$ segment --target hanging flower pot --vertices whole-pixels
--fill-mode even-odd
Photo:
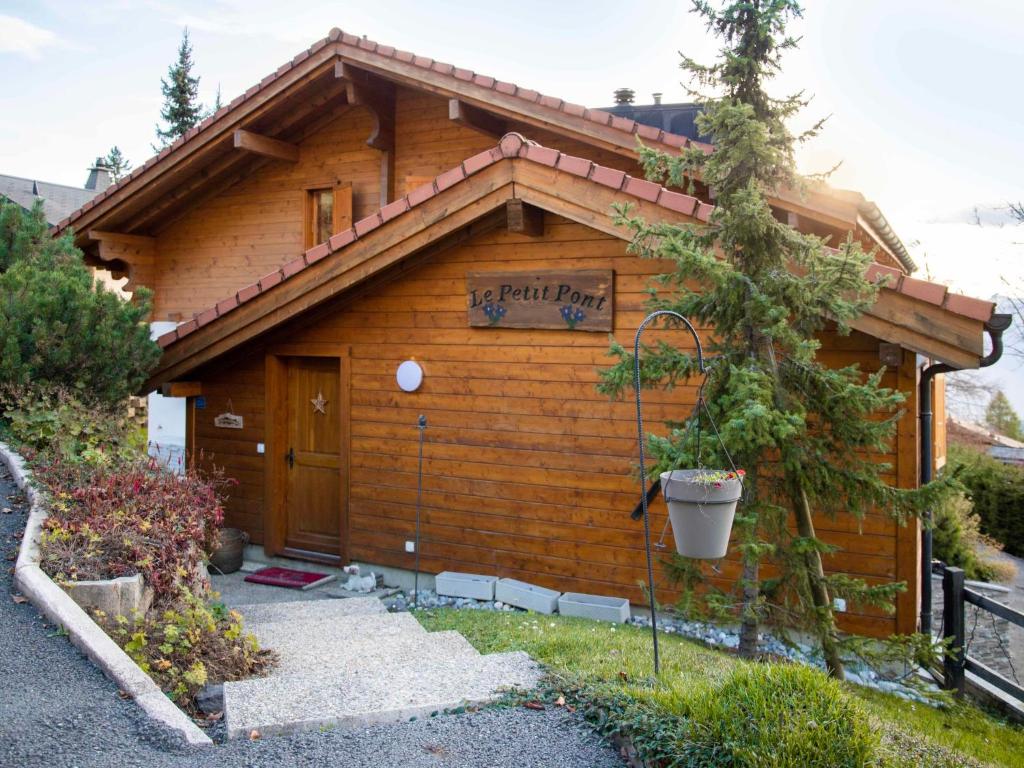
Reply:
[[[698,469],[687,469],[661,473],[661,485],[666,500],[677,552],[687,558],[716,559],[726,556],[736,506],[742,494],[743,470],[733,471]]]

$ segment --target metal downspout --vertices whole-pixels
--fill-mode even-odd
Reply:
[[[920,485],[924,486],[933,480],[932,432],[933,428],[933,409],[931,385],[933,379],[938,374],[963,370],[944,363],[929,365],[923,371],[919,385],[920,451]],[[920,632],[930,635],[932,627],[932,586],[931,579],[933,546],[931,525],[932,511],[928,509],[924,514],[921,545],[921,611]],[[984,326],[991,340],[992,350],[980,360],[979,368],[989,367],[1001,358],[1003,351],[1002,333],[1010,327],[1012,315],[996,313]]]

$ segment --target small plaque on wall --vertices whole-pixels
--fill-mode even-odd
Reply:
[[[525,272],[468,273],[466,278],[469,325],[475,327],[497,327],[608,332],[613,329],[613,270],[540,270]]]

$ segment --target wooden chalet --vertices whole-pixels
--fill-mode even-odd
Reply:
[[[427,416],[421,566],[430,573],[448,569],[515,577],[558,589],[627,596],[640,603],[644,566],[641,526],[629,517],[638,499],[634,404],[610,401],[596,392],[597,368],[608,365],[608,332],[628,342],[644,314],[645,287],[661,265],[626,254],[626,233],[613,226],[611,204],[628,201],[648,220],[706,223],[713,204],[700,184],[694,197],[644,181],[637,163],[637,141],[675,153],[692,140],[334,30],[57,226],[72,229],[87,258],[155,291],[153,320],[181,323],[159,340],[165,354],[148,387],[187,397],[187,443],[240,482],[228,498],[228,524],[246,530],[268,553],[312,560],[413,567],[405,542],[413,538],[419,414]],[[849,234],[878,254],[871,276],[889,281],[850,337],[826,332],[822,356],[830,365],[860,364],[867,372],[888,364],[885,383],[907,393],[907,406],[886,460],[891,481],[909,489],[919,482],[918,384],[925,358],[965,369],[980,366],[993,305],[909,276],[914,265],[877,208],[857,194],[822,188],[773,200],[778,216],[799,229],[839,239]],[[921,550],[917,524],[900,528],[881,513],[818,523],[825,539],[841,549],[828,564],[875,581],[904,580],[910,585],[894,617],[856,605],[840,617],[845,629],[879,637],[916,628]],[[694,388],[646,394],[646,419],[652,427],[690,412]],[[415,359],[425,372],[420,389],[405,393],[395,382],[396,367]],[[728,558],[717,577],[725,584],[738,576],[738,564]],[[652,508],[655,537],[665,523],[661,502]],[[663,573],[659,574],[663,600],[672,599]]]

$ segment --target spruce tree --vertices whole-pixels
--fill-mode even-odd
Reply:
[[[985,422],[987,426],[998,433],[1015,440],[1020,440],[1024,439],[1021,426],[1020,418],[1013,408],[1009,400],[1002,390],[998,390],[993,396],[986,409]]]
[[[161,78],[161,87],[164,103],[160,113],[166,127],[156,126],[156,133],[160,146],[153,149],[162,149],[184,134],[203,119],[203,108],[198,99],[198,93],[200,78],[192,75],[193,66],[192,49],[187,28],[183,32],[176,61],[169,67],[167,80]]]
[[[737,593],[713,589],[694,562],[676,563],[692,605],[741,617],[741,654],[755,656],[760,622],[806,630],[816,637],[831,675],[843,677],[841,642],[833,610],[833,598],[890,608],[904,584],[869,585],[859,578],[823,572],[822,555],[834,551],[816,534],[816,519],[845,512],[859,517],[876,507],[901,520],[920,511],[939,488],[924,493],[894,489],[883,480],[888,467],[870,456],[886,450],[894,433],[902,394],[882,385],[884,371],[866,375],[854,365],[833,370],[816,359],[822,333],[848,334],[851,322],[874,302],[877,290],[864,276],[872,259],[850,237],[833,251],[818,237],[797,232],[774,215],[768,199],[782,189],[803,189],[794,158],[794,145],[817,135],[822,123],[796,136],[786,125],[808,102],[802,94],[779,98],[769,95],[765,84],[779,71],[783,53],[797,45],[785,26],[802,12],[795,0],[730,0],[720,10],[701,0],[693,6],[722,45],[717,62],[706,67],[684,56],[681,65],[695,84],[693,93],[702,104],[698,132],[713,137],[714,152],[707,154],[695,147],[673,156],[640,147],[641,160],[648,179],[689,190],[697,177],[713,191],[715,207],[708,227],[645,222],[620,206],[615,219],[633,232],[629,250],[643,257],[667,260],[673,270],[655,279],[648,308],[673,310],[714,331],[705,339],[712,362],[704,396],[735,464],[746,469],[745,501],[737,512],[733,541],[744,566]],[[654,479],[661,471],[698,465],[728,467],[725,458],[705,430],[701,456],[696,456],[696,432],[675,421],[663,436],[650,435]],[[695,358],[662,342],[641,349],[642,386],[671,386],[696,377]],[[613,339],[611,353],[619,362],[602,373],[601,391],[618,396],[632,389],[633,354]],[[761,575],[765,558],[774,566],[770,579]]]
[[[117,145],[113,146],[104,159],[109,170],[114,183],[121,181],[131,170],[132,164],[127,159]]]

